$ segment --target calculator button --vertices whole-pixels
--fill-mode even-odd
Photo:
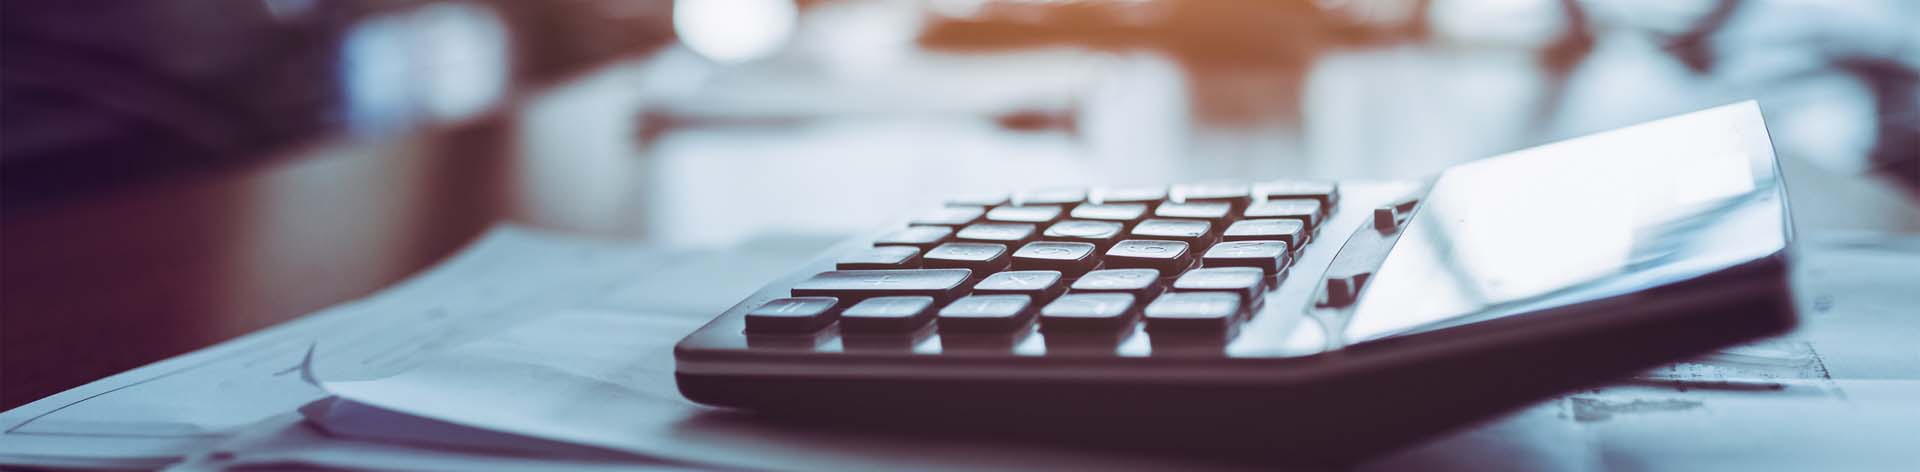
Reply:
[[[1091,243],[1075,242],[1042,241],[1025,244],[1012,255],[1012,268],[1016,270],[1047,270],[1060,272],[1064,277],[1075,278],[1098,266],[1097,247]]]
[[[911,269],[919,267],[921,250],[915,247],[907,246],[876,246],[855,251],[838,259],[836,265],[836,269],[841,270],[902,269]]]
[[[1045,224],[1059,220],[1063,212],[1062,206],[1052,205],[1035,205],[1033,206],[1006,206],[998,207],[986,212],[985,219],[992,222]]]
[[[1283,199],[1281,200],[1271,200],[1259,203],[1247,208],[1244,214],[1247,218],[1283,218],[1300,220],[1304,225],[1306,232],[1312,232],[1324,214],[1324,205],[1317,200],[1307,199]]]
[[[988,212],[982,207],[973,207],[949,206],[924,213],[910,220],[909,225],[940,226],[958,227],[967,225],[974,222]]]
[[[840,329],[842,333],[860,334],[910,333],[929,323],[933,319],[935,302],[932,297],[920,296],[892,296],[869,298],[845,309],[840,316]]]
[[[1103,250],[1111,246],[1123,236],[1125,229],[1123,224],[1114,222],[1082,220],[1066,220],[1049,226],[1042,236],[1045,240],[1090,243]]]
[[[1063,205],[1079,203],[1085,200],[1088,192],[1082,188],[1051,188],[1026,192],[1019,195],[1015,203],[1019,205]]]
[[[1005,269],[1010,261],[1006,245],[987,243],[955,242],[940,245],[926,252],[923,258],[923,265],[929,269],[946,268],[970,269],[974,276],[982,277],[989,273]]]
[[[746,328],[749,333],[811,333],[833,322],[838,299],[831,297],[808,297],[781,298],[770,301],[746,313]]]
[[[1212,224],[1206,221],[1196,220],[1149,219],[1135,226],[1129,233],[1129,238],[1180,241],[1186,243],[1195,250],[1202,250],[1213,242]]]
[[[1159,271],[1161,276],[1172,276],[1180,273],[1192,265],[1193,259],[1187,243],[1178,241],[1148,240],[1125,240],[1117,243],[1105,253],[1104,262],[1108,268],[1126,268],[1153,269]]]
[[[1230,225],[1223,233],[1222,240],[1227,241],[1272,240],[1285,242],[1289,247],[1297,248],[1306,241],[1305,224],[1298,219],[1288,219],[1250,219],[1237,221]]]
[[[1385,233],[1397,232],[1402,225],[1411,217],[1411,213],[1418,206],[1419,198],[1411,196],[1374,208],[1374,225],[1376,230]]]
[[[1035,312],[1030,297],[1023,295],[970,295],[956,300],[938,311],[938,329],[944,333],[1000,333],[1009,332],[1024,326],[1033,319]]]
[[[1134,296],[1124,293],[1076,293],[1063,296],[1043,307],[1040,313],[1041,323],[1040,328],[1043,333],[1109,333],[1132,327],[1137,320],[1139,311],[1136,307]]]
[[[981,193],[977,194],[972,194],[958,195],[948,199],[947,206],[976,207],[989,208],[1007,204],[1009,200],[1008,194],[1004,193]]]
[[[1173,200],[1179,202],[1223,202],[1231,204],[1237,209],[1246,207],[1251,200],[1250,188],[1247,184],[1233,183],[1199,183],[1175,186],[1172,191]]]
[[[1248,267],[1217,267],[1190,270],[1176,279],[1170,287],[1176,291],[1206,291],[1232,293],[1238,295],[1243,305],[1252,307],[1262,300],[1266,288],[1265,277],[1266,273],[1259,269]]]
[[[992,274],[974,286],[973,295],[1027,295],[1036,303],[1046,303],[1066,290],[1067,286],[1063,281],[1063,276],[1061,272],[1049,270],[1015,270]]]
[[[844,303],[884,296],[910,296],[915,295],[932,297],[937,301],[951,300],[959,295],[972,274],[969,269],[912,269],[908,270],[851,270],[823,272],[793,286],[791,292],[794,297],[837,297]]]
[[[1169,292],[1158,297],[1143,310],[1147,333],[1154,334],[1200,334],[1217,335],[1229,333],[1240,317],[1241,300],[1237,295],[1221,292]]]
[[[1174,218],[1204,220],[1220,224],[1232,217],[1234,210],[1233,206],[1226,202],[1210,201],[1206,202],[1194,202],[1168,203],[1160,205],[1154,212],[1154,216],[1161,218]]]
[[[1318,304],[1325,307],[1343,307],[1355,303],[1362,287],[1370,277],[1371,273],[1364,272],[1327,277]]]
[[[976,223],[960,229],[953,235],[956,241],[1005,244],[1013,247],[1017,247],[1033,239],[1036,232],[1037,226],[1032,224],[1018,223]]]
[[[1103,204],[1114,204],[1137,203],[1152,207],[1166,200],[1168,194],[1166,186],[1133,186],[1129,187],[1116,187],[1096,190],[1091,197],[1092,201]]]
[[[1106,269],[1089,272],[1071,284],[1071,293],[1125,293],[1133,295],[1138,299],[1144,300],[1160,291],[1160,273],[1152,269]]]
[[[1202,266],[1207,267],[1237,267],[1256,268],[1268,275],[1276,274],[1287,268],[1290,262],[1291,252],[1288,245],[1282,241],[1226,241],[1211,247],[1202,257]]]
[[[874,241],[874,246],[893,245],[911,246],[926,250],[948,241],[954,232],[952,228],[937,226],[912,226],[883,235]]]
[[[1259,184],[1255,186],[1254,192],[1266,200],[1293,199],[1314,199],[1329,207],[1337,204],[1339,197],[1338,187],[1335,182],[1325,181],[1299,180],[1284,180]]]
[[[1076,219],[1115,222],[1123,224],[1132,224],[1144,219],[1148,212],[1148,205],[1140,203],[1117,203],[1095,204],[1089,203],[1080,205],[1071,210],[1070,217]]]

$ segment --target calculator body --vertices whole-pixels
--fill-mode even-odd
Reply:
[[[896,336],[853,335],[832,321],[806,333],[755,333],[749,315],[777,300],[795,297],[851,254],[873,248],[875,236],[852,239],[742,301],[676,346],[676,374],[681,392],[695,402],[754,411],[765,416],[868,429],[976,433],[1011,439],[1337,463],[1385,451],[1565,392],[1790,329],[1798,319],[1788,283],[1790,228],[1785,193],[1757,106],[1748,101],[1464,164],[1426,182],[1341,181],[1338,196],[1264,283],[1228,329],[1199,334],[1148,325],[1181,315],[1167,310],[1106,337],[1050,330],[1041,316],[1000,334],[943,330],[944,316]],[[1183,292],[1169,274],[1149,299]],[[973,276],[950,296],[966,298]],[[1198,258],[1187,271],[1210,266]],[[1176,185],[1167,201],[1181,200]]]

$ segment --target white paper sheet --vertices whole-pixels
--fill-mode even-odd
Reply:
[[[450,448],[416,444],[359,441],[329,436],[313,427],[297,414],[289,414],[261,422],[225,441],[219,449],[199,454],[168,468],[168,472],[189,472],[227,470],[250,467],[265,470],[295,466],[305,466],[355,470],[402,470],[426,472],[599,471],[645,471],[696,470],[688,466],[631,457],[608,457],[604,454],[540,454],[508,453],[472,448]]]
[[[103,379],[0,414],[0,463],[129,466],[159,466],[215,444],[238,429],[323,397],[324,392],[300,380],[296,370],[309,348],[318,348],[315,367],[332,378],[377,378],[412,367],[420,354],[467,342],[514,322],[606,293],[612,284],[672,268],[698,254],[546,235],[530,230],[507,227],[493,230],[458,255],[427,272],[370,297],[324,310],[282,325]]]
[[[1915,447],[1920,429],[1920,380],[1838,380],[1831,383],[1797,384],[1778,391],[1714,391],[1635,386],[1603,388],[1532,406],[1508,417],[1447,436],[1400,453],[1372,461],[1359,468],[1364,471],[1411,470],[1458,471],[1533,470],[1584,471],[1643,470],[1701,471],[1836,470],[1913,470],[1920,462],[1920,453]]]
[[[672,344],[707,321],[712,315],[677,315],[609,310],[574,310],[539,318],[485,340],[455,349],[408,372],[377,380],[322,383],[326,389],[343,399],[397,414],[427,417],[472,427],[595,446],[693,463],[766,470],[952,470],[1092,468],[1113,470],[1191,468],[1196,465],[1102,452],[1053,449],[970,438],[904,438],[890,435],[796,430],[695,405],[679,397],[673,379]],[[328,416],[312,418],[330,433],[352,437],[386,435],[385,421]]]

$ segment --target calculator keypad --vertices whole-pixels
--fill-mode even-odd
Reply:
[[[1032,328],[1049,335],[1047,349],[1053,349],[1053,337],[1124,340],[1138,328],[1152,339],[1154,351],[1192,339],[1231,339],[1283,282],[1293,258],[1331,214],[1340,194],[1331,182],[1277,181],[1257,184],[1211,183],[1166,187],[1056,188],[1023,193],[964,196],[908,221],[909,226],[880,237],[870,247],[844,254],[835,261],[835,269],[793,285],[790,298],[775,299],[746,313],[749,333],[805,333],[837,324],[842,335],[864,337],[921,336],[930,331],[962,338],[1016,335]]]

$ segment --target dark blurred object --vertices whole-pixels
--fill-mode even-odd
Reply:
[[[8,204],[69,189],[172,169],[189,168],[222,161],[243,150],[291,139],[320,126],[334,114],[340,91],[331,80],[337,55],[331,48],[342,26],[318,17],[280,18],[259,2],[143,2],[77,1],[69,2],[6,2],[0,18],[0,56],[0,101],[7,105],[0,124],[6,138],[0,150],[0,164],[4,164],[4,198]]]
[[[0,98],[7,108],[0,116],[0,198],[9,210],[40,200],[140,178],[247,161],[250,157],[350,126],[370,130],[350,122],[364,117],[363,108],[433,109],[435,94],[455,87],[430,80],[480,82],[488,86],[460,98],[467,111],[490,109],[502,96],[529,83],[548,80],[669,39],[670,2],[578,0],[548,2],[237,0],[193,2],[138,2],[81,0],[52,2],[4,2],[0,8]],[[477,61],[505,66],[491,74],[446,73]],[[401,119],[373,119],[372,128],[422,123],[409,114]]]

